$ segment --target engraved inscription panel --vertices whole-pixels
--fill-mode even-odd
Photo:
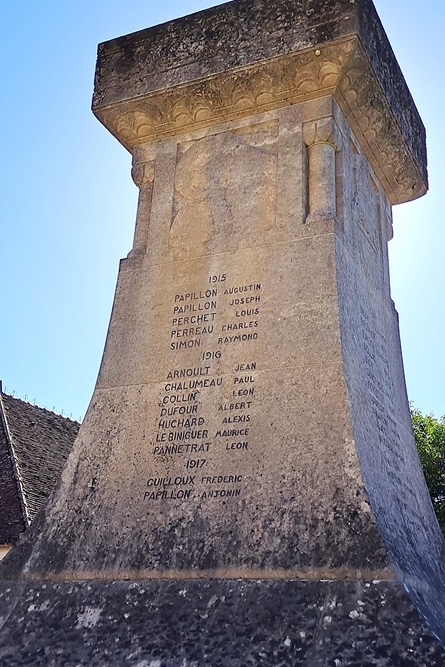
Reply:
[[[259,377],[257,373],[256,346],[261,330],[260,321],[262,284],[258,282],[238,285],[233,283],[229,274],[209,275],[203,289],[176,293],[170,305],[170,336],[165,342],[165,355],[170,359],[170,366],[163,384],[150,445],[155,469],[175,472],[151,476],[147,479],[144,500],[148,502],[160,502],[170,500],[196,500],[237,498],[242,496],[247,474],[238,472],[240,457],[251,450],[250,437],[255,425],[252,416]],[[235,349],[233,359],[226,368],[227,347]],[[189,364],[190,350],[196,351],[193,365]],[[236,346],[243,344],[242,352],[236,353]]]

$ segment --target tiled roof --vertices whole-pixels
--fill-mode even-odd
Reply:
[[[77,422],[3,393],[0,393],[0,543],[7,543],[17,538],[19,533],[32,521],[47,499],[55,485],[71,449],[80,426]],[[21,509],[21,522],[18,516],[18,505]],[[8,512],[13,514],[8,521]],[[10,536],[15,531],[16,535]]]

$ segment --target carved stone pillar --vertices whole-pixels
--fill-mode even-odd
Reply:
[[[336,173],[335,164],[338,147],[338,128],[333,118],[329,117],[303,124],[303,138],[308,150],[308,215],[305,222],[311,223],[326,219],[333,219],[336,215]]]
[[[148,231],[151,209],[154,175],[154,162],[143,162],[135,163],[133,159],[133,164],[131,172],[132,178],[134,182],[139,189],[139,193],[137,211],[136,222],[132,249],[129,256],[145,254],[147,243]]]

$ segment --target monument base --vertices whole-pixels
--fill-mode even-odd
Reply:
[[[130,667],[237,667],[243,666],[378,667],[437,667],[445,665],[445,653],[421,621],[402,587],[396,582],[336,581],[288,581],[216,580],[144,581],[33,582],[0,582],[0,661],[3,667],[39,666],[64,667],[123,665]]]

